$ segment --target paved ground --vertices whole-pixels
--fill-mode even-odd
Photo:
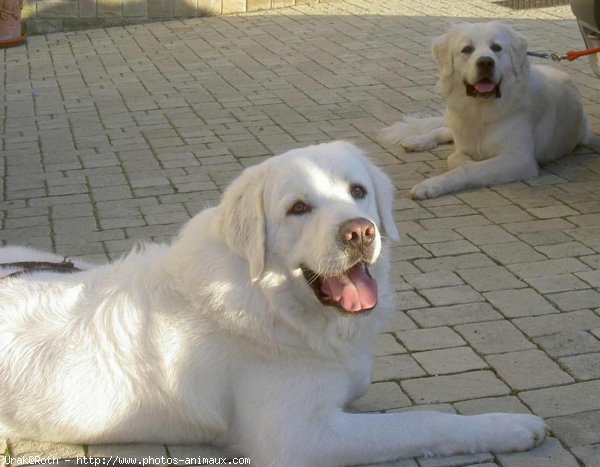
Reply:
[[[455,2],[350,0],[241,16],[187,20],[30,38],[27,47],[0,51],[3,65],[1,164],[0,241],[31,245],[89,259],[115,258],[132,247],[136,240],[166,240],[195,212],[218,199],[221,190],[245,167],[288,148],[341,138],[360,143],[388,171],[397,186],[396,217],[405,237],[394,250],[398,309],[386,333],[377,340],[373,389],[356,406],[364,410],[400,410],[420,406],[467,414],[489,411],[531,411],[546,418],[554,435],[539,448],[525,454],[464,456],[450,459],[411,460],[394,464],[400,466],[478,465],[526,466],[600,466],[600,205],[600,157],[591,147],[550,166],[537,180],[478,190],[424,202],[409,201],[406,190],[424,177],[444,170],[449,147],[414,155],[377,145],[374,131],[408,114],[439,113],[444,107],[434,88],[436,69],[428,51],[431,39],[457,20],[503,19],[530,36],[533,50],[565,51],[583,47],[568,6],[517,11],[490,0]],[[0,439],[0,453],[6,449],[13,457],[28,454],[196,457],[207,448],[167,446],[61,446]],[[585,60],[557,65],[578,81],[596,132],[600,132],[600,80],[591,74]]]

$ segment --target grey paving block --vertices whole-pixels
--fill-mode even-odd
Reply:
[[[573,455],[561,445],[560,441],[554,438],[547,438],[541,445],[529,451],[519,453],[503,454],[498,454],[497,457],[503,467],[577,467],[579,464]]]
[[[507,321],[493,321],[460,325],[453,328],[465,338],[474,349],[483,354],[492,354],[505,353],[518,350],[527,350],[535,347],[514,325]]]
[[[440,328],[418,329],[402,331],[396,333],[400,341],[411,351],[427,350],[452,347],[465,345],[465,341],[455,332],[451,328],[445,327],[438,327]]]
[[[573,414],[588,411],[595,411],[600,410],[600,381],[597,380],[588,382],[576,383],[568,385],[522,392],[518,395],[523,401],[531,407],[535,413],[543,417],[549,417]]]
[[[505,395],[510,393],[510,389],[491,372],[492,371],[475,371],[463,373],[457,375],[437,376],[413,379],[408,380],[401,382],[401,386],[413,400],[420,404],[427,403],[451,402],[484,397],[493,396]]]
[[[600,411],[592,411],[550,418],[546,421],[552,432],[564,442],[568,446],[581,446],[600,443]]]
[[[552,360],[543,352],[539,350],[526,350],[524,351],[512,352],[499,355],[490,355],[486,357],[487,362],[496,370],[503,380],[516,390],[530,389],[570,383],[575,381],[572,377],[564,371]]]

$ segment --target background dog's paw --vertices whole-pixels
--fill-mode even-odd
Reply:
[[[406,152],[411,152],[425,151],[437,147],[437,141],[428,133],[422,133],[418,127],[416,127],[414,122],[398,122],[393,125],[382,130],[378,134],[379,141],[386,145],[391,145],[400,144]]]
[[[481,449],[493,452],[505,452],[522,451],[530,449],[542,443],[546,436],[548,430],[547,426],[543,420],[536,416],[528,414],[498,413],[491,413],[477,416],[482,424],[480,427],[480,441],[482,444]]]
[[[407,137],[400,142],[403,148],[408,152],[418,152],[425,151],[433,149],[437,147],[437,142],[427,135],[419,135]]]
[[[433,177],[423,181],[416,185],[412,188],[409,194],[410,198],[416,200],[422,200],[434,198],[443,194],[443,189],[440,182],[437,177]]]

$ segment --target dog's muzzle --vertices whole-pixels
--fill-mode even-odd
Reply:
[[[485,99],[501,97],[500,86],[500,81],[497,82],[493,79],[495,66],[495,61],[492,57],[484,56],[478,58],[476,62],[479,78],[477,82],[473,84],[469,83],[465,79],[464,83],[467,96],[472,97],[480,97]]]
[[[501,82],[496,83],[492,80],[488,78],[483,78],[483,79],[474,84],[471,84],[466,81],[464,81],[465,88],[467,96],[472,97],[480,97],[485,99],[500,98],[501,96],[500,86]]]
[[[301,268],[304,276],[318,300],[325,305],[337,307],[340,311],[350,314],[356,314],[366,312],[377,306],[378,298],[377,282],[370,274],[367,263],[372,261],[375,249],[376,229],[375,224],[364,218],[355,218],[342,223],[339,228],[337,242],[341,250],[347,257],[352,264],[350,268],[338,274],[329,276],[319,274],[302,264]]]

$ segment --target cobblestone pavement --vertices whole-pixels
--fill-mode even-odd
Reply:
[[[166,240],[194,213],[218,199],[223,188],[245,167],[289,148],[343,138],[360,144],[392,177],[397,188],[395,215],[404,237],[393,250],[397,309],[385,333],[377,339],[373,386],[355,407],[369,411],[393,411],[424,407],[466,414],[488,411],[529,411],[545,417],[554,434],[541,446],[527,453],[410,460],[389,464],[397,466],[497,465],[506,466],[600,466],[600,157],[593,147],[582,148],[575,155],[548,166],[538,179],[416,202],[407,198],[407,190],[422,178],[443,171],[451,146],[412,155],[376,144],[375,131],[407,114],[437,114],[444,106],[434,87],[437,71],[429,52],[430,40],[456,21],[504,19],[531,38],[531,50],[565,51],[584,47],[568,6],[515,10],[508,6],[528,3],[475,0],[456,2],[350,0],[253,14],[166,22],[127,27],[30,37],[27,47],[2,51],[2,97],[0,241],[29,245],[94,260],[119,257],[139,240]],[[70,446],[0,439],[0,449],[15,458],[26,455],[155,457],[188,458],[214,454],[212,448],[152,445]],[[600,83],[583,60],[557,64],[578,82],[596,133],[600,131]]]

